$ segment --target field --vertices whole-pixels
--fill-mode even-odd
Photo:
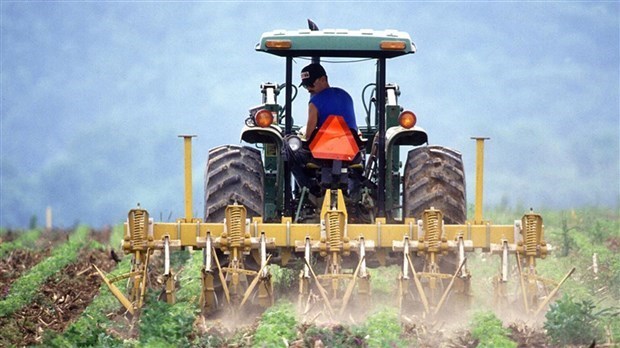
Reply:
[[[187,251],[173,253],[172,266],[177,272],[177,302],[174,306],[158,300],[163,285],[160,255],[153,256],[147,301],[138,319],[130,318],[93,269],[93,263],[112,276],[128,272],[131,266],[131,256],[124,257],[119,249],[123,232],[122,225],[100,231],[81,226],[69,231],[57,230],[0,231],[0,347],[39,345],[49,347],[86,346],[127,347],[141,346],[172,347],[186,346],[207,347],[417,347],[544,347],[589,346],[594,340],[599,348],[620,345],[620,266],[620,216],[616,210],[590,208],[571,211],[544,211],[546,240],[556,248],[551,255],[537,264],[542,276],[558,280],[574,266],[577,270],[564,285],[558,298],[538,321],[519,314],[515,303],[509,302],[502,308],[494,308],[492,279],[498,268],[496,257],[477,252],[469,256],[468,263],[472,276],[473,298],[471,307],[447,319],[432,322],[414,313],[405,313],[401,318],[392,303],[399,268],[390,267],[372,270],[373,305],[362,318],[351,316],[329,321],[320,316],[306,317],[296,314],[296,297],[284,294],[284,289],[296,289],[296,273],[273,265],[272,272],[278,299],[276,305],[263,312],[239,313],[235,315],[224,312],[210,319],[202,316],[198,302],[202,253]],[[496,209],[486,215],[496,223],[510,223],[521,214],[503,209]]]

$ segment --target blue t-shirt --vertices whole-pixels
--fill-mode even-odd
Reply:
[[[320,128],[322,124],[326,121],[327,117],[331,115],[335,115],[342,116],[350,128],[357,131],[357,128],[352,98],[345,90],[335,87],[330,87],[311,97],[310,103],[314,104],[318,111],[318,115],[317,128]]]

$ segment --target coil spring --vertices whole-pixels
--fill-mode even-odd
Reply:
[[[335,250],[339,248],[341,243],[341,238],[340,221],[338,212],[329,212],[327,217],[328,223],[328,227],[327,225],[329,236],[329,246],[331,250]]]
[[[230,220],[228,233],[229,243],[230,247],[241,247],[243,239],[242,221],[242,212],[241,208],[235,207],[231,209],[229,218]]]
[[[131,241],[134,249],[144,249],[146,246],[146,227],[147,229],[145,218],[145,210],[135,210],[132,222],[132,228]]]
[[[537,235],[537,226],[538,228],[537,220],[535,215],[527,215],[526,218],[525,234],[525,238],[526,254],[529,255],[536,255],[536,249],[538,244]]]
[[[425,238],[428,244],[429,248],[439,248],[440,244],[440,225],[439,216],[437,212],[426,212],[427,222],[427,229]]]

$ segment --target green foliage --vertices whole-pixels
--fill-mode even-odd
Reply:
[[[178,274],[178,280],[182,287],[177,292],[177,301],[185,301],[190,302],[193,306],[198,307],[198,302],[201,290],[201,272],[203,264],[203,257],[201,251],[196,251],[192,253],[184,252],[172,253],[171,264],[174,270],[178,269],[174,264],[183,262],[183,272]],[[179,254],[176,257],[175,254]]]
[[[109,246],[114,249],[118,252],[121,252],[122,248],[121,249],[124,236],[124,225],[120,224],[122,225],[115,225],[110,236],[109,242]]]
[[[368,317],[362,328],[368,337],[367,342],[368,346],[373,347],[402,347],[407,346],[406,342],[401,338],[401,327],[396,309],[392,308],[386,308],[378,311]]]
[[[84,226],[80,226],[73,232],[68,241],[59,247],[54,249],[50,257],[47,258],[32,268],[25,274],[14,282],[9,293],[5,299],[0,302],[0,317],[8,316],[30,302],[37,292],[40,286],[50,277],[56,274],[67,265],[76,260],[79,250],[86,245],[87,237],[89,233],[89,229]]]
[[[603,336],[604,326],[617,322],[620,312],[617,308],[608,307],[597,311],[596,305],[590,300],[575,301],[566,294],[561,299],[551,305],[549,310],[546,314],[546,321],[544,326],[553,342],[560,345],[577,344],[589,344],[595,339],[600,342],[604,341]]]
[[[394,293],[394,288],[402,268],[398,265],[392,265],[392,266],[373,268],[369,268],[368,270],[370,274],[371,280],[372,293],[376,295],[382,294],[383,295],[390,295]]]
[[[159,292],[151,291],[140,317],[140,343],[146,346],[163,347],[188,347],[193,345],[189,339],[193,326],[193,322],[199,311],[198,300],[200,292],[200,282],[202,262],[202,252],[189,253],[184,251],[171,253],[171,268],[176,269],[182,264],[184,270],[179,276],[179,281],[182,286],[176,293],[178,303],[171,305],[157,299]]]
[[[285,347],[285,341],[290,342],[296,338],[296,328],[297,324],[294,307],[290,302],[282,301],[272,307],[266,310],[261,317],[260,321],[253,338],[253,345],[259,347]]]
[[[562,262],[577,267],[577,273],[575,278],[579,280],[581,284],[573,284],[577,287],[581,285],[581,289],[571,289],[570,293],[580,299],[587,299],[591,293],[605,294],[611,296],[614,302],[620,300],[620,262],[617,254],[620,249],[620,217],[618,212],[601,208],[592,208],[579,210],[545,213],[545,225],[548,226],[546,235],[548,240],[554,245],[561,246],[556,255],[570,256]],[[596,255],[598,274],[594,274],[593,266],[593,255]]]
[[[192,330],[192,325],[195,318],[198,313],[197,309],[188,302],[179,302],[173,305],[167,303],[162,301],[157,301],[157,294],[152,291],[148,304],[142,311],[140,318],[140,342],[146,346],[152,346],[189,347],[190,343],[188,337]]]
[[[326,327],[313,325],[307,328],[303,335],[303,341],[307,347],[314,347],[316,342],[320,340],[325,347],[357,347],[361,346],[364,340],[363,335],[359,334],[357,335],[353,333],[351,329],[343,325],[338,324],[330,327]]]
[[[474,314],[471,324],[471,333],[473,338],[479,341],[478,347],[504,347],[506,348],[517,347],[517,343],[509,339],[508,336],[509,330],[503,327],[502,321],[496,317],[494,313],[490,312],[479,312]]]
[[[34,249],[36,245],[36,241],[40,238],[42,231],[39,229],[33,229],[21,233],[14,241],[0,243],[0,258],[2,258],[6,255],[11,251],[19,249]]]
[[[281,267],[278,265],[274,264],[269,266],[269,271],[272,277],[273,288],[275,293],[285,295],[290,292],[290,289],[294,288],[296,284],[298,274],[298,270]]]

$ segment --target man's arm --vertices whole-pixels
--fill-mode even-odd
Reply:
[[[306,140],[310,139],[314,131],[317,126],[318,120],[318,110],[314,104],[309,102],[308,107],[308,116],[306,128]]]

